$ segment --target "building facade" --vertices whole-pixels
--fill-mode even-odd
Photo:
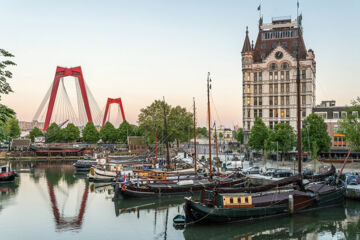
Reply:
[[[306,49],[302,34],[301,22],[296,21],[292,21],[290,17],[273,18],[271,24],[263,24],[261,18],[259,22],[259,30],[255,45],[251,44],[248,34],[248,29],[246,29],[246,35],[242,50],[243,94],[243,126],[246,144],[256,117],[261,118],[268,127],[272,128],[277,124],[281,122],[287,122],[296,130],[297,112],[297,86],[296,82],[297,72],[297,54],[299,54],[301,91],[302,119],[311,113],[315,104],[316,74],[316,65],[314,51],[310,49]]]

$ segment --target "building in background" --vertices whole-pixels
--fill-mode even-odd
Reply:
[[[281,122],[287,122],[296,130],[296,124],[297,116],[296,112],[297,104],[296,98],[297,90],[296,86],[297,66],[297,56],[299,53],[301,88],[302,117],[304,118],[311,113],[315,103],[315,93],[316,65],[314,51],[310,49],[306,49],[302,34],[301,17],[299,21],[292,21],[290,17],[283,17],[279,18],[273,18],[271,23],[267,24],[262,24],[262,17],[259,22],[259,30],[255,45],[251,44],[248,34],[248,29],[246,29],[246,35],[242,50],[243,92],[243,104],[242,108],[243,112],[243,123],[245,143],[247,143],[250,132],[256,117],[260,117],[268,127],[272,128],[277,124]]]
[[[19,126],[22,132],[27,132],[32,130],[36,127],[40,129],[41,130],[42,130],[44,126],[44,122],[39,122],[35,120],[35,121],[28,122],[26,121],[19,121]]]

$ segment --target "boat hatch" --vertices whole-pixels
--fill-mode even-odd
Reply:
[[[253,207],[252,198],[252,196],[238,196],[233,195],[229,196],[222,196],[223,208],[244,208]]]

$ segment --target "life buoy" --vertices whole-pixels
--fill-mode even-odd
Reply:
[[[127,185],[124,185],[121,187],[122,191],[125,191],[127,187],[125,186]]]

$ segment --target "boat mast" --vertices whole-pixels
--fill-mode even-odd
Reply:
[[[211,84],[210,86],[211,81],[210,76],[210,72],[208,72],[207,83],[207,89],[208,107],[208,126],[209,144],[209,176],[211,180],[212,178],[212,163],[211,146],[211,134],[210,123],[211,119],[210,110],[210,92]]]
[[[193,120],[194,136],[194,158],[193,156],[194,164],[194,169],[196,175],[197,173],[197,151],[196,146],[197,148],[196,143],[196,113],[195,98],[193,98],[193,116],[194,114]]]
[[[297,74],[296,78],[297,90],[297,139],[298,159],[298,172],[301,176],[302,172],[302,160],[301,131],[301,107],[300,88],[300,66],[299,59],[300,51],[299,53],[300,47],[299,49],[300,41],[300,33],[299,16],[297,12],[297,17],[298,35],[297,54]]]
[[[167,125],[166,110],[165,99],[163,96],[163,103],[164,119],[164,135],[166,147],[167,155],[166,154],[167,168],[171,167],[170,166],[170,160],[169,143],[168,138]]]
[[[214,123],[215,131],[215,136],[216,150],[217,164],[217,171],[218,175],[220,173],[219,170],[219,163],[218,148],[217,136],[216,129],[216,123]]]

